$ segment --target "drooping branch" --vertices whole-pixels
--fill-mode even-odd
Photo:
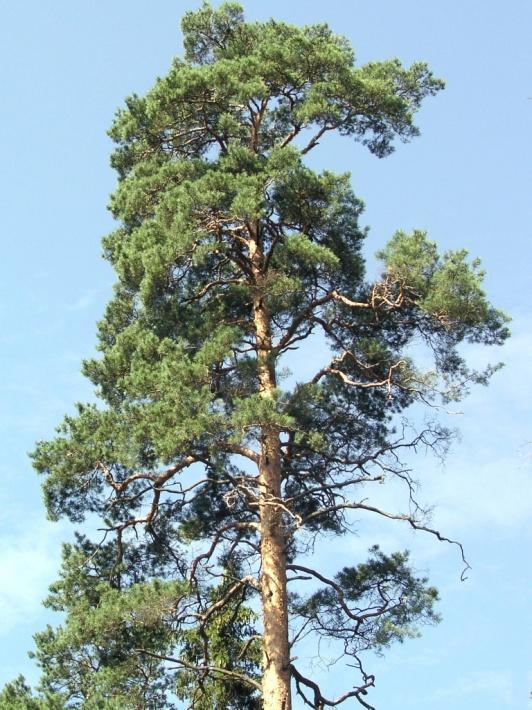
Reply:
[[[332,707],[338,706],[350,698],[356,698],[361,705],[369,710],[375,710],[375,708],[364,701],[361,696],[366,695],[369,688],[374,687],[374,675],[367,676],[363,685],[345,693],[333,700],[324,697],[319,686],[316,682],[305,676],[291,663],[290,669],[296,683],[296,689],[305,704],[317,710],[324,710],[325,706]],[[311,701],[302,690],[301,685],[305,686],[313,691],[313,700]]]
[[[466,579],[465,575],[471,567],[466,558],[462,543],[444,536],[439,530],[428,527],[415,520],[414,517],[408,514],[395,514],[370,505],[363,501],[358,502],[343,502],[320,509],[311,513],[302,520],[302,526],[312,520],[327,515],[333,512],[345,510],[363,510],[374,513],[391,520],[395,520],[407,522],[413,529],[426,532],[436,537],[439,541],[446,542],[459,548],[464,568],[461,575],[462,580]]]

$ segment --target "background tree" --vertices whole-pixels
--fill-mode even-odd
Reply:
[[[301,29],[277,22],[245,24],[240,6],[228,4],[216,11],[207,5],[183,18],[186,53],[145,97],[130,96],[110,131],[118,146],[112,158],[120,180],[110,208],[122,225],[104,241],[105,254],[118,274],[117,288],[99,328],[101,358],[83,365],[105,407],[79,405],[76,417],[67,417],[54,440],[38,444],[34,466],[46,475],[45,492],[49,515],[80,521],[89,513],[102,517],[106,539],[96,546],[83,539],[67,550],[61,583],[52,591],[51,604],[68,612],[64,628],[39,635],[37,657],[44,671],[42,691],[84,708],[103,701],[133,707],[171,707],[168,679],[177,668],[177,693],[199,709],[211,698],[221,707],[258,707],[291,709],[290,681],[307,704],[318,709],[354,697],[363,704],[374,678],[363,670],[359,655],[366,648],[381,648],[414,632],[417,624],[434,620],[435,591],[409,569],[405,554],[386,556],[374,549],[366,563],[347,566],[331,579],[310,564],[308,552],[317,535],[346,533],[351,510],[401,520],[446,539],[428,527],[414,500],[412,479],[398,458],[401,450],[415,445],[444,448],[450,433],[435,421],[412,435],[398,416],[413,404],[460,398],[470,382],[486,382],[492,370],[471,372],[456,348],[464,341],[499,344],[508,336],[504,317],[489,305],[481,288],[482,270],[463,250],[440,255],[424,233],[397,233],[379,254],[383,273],[371,284],[365,280],[361,246],[366,233],[358,224],[362,206],[351,190],[348,176],[313,172],[303,160],[330,131],[354,138],[381,158],[391,152],[394,138],[406,140],[418,134],[412,118],[424,98],[443,88],[422,62],[404,69],[397,60],[356,67],[350,45],[322,24]],[[339,642],[344,657],[360,669],[363,680],[333,700],[293,662],[295,646],[309,631]],[[279,384],[284,357],[317,333],[325,337],[331,354],[307,381]],[[406,487],[409,512],[382,510],[371,500],[371,484],[397,477]],[[428,372],[415,365],[413,346],[423,343],[434,361]],[[4,692],[28,693],[21,682]],[[253,617],[260,595],[260,626]]]

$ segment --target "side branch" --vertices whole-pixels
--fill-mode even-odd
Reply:
[[[242,445],[235,444],[231,444],[226,442],[219,443],[220,450],[242,456],[249,459],[253,462],[258,465],[260,461],[260,456],[257,452],[250,448]]]
[[[443,535],[439,530],[420,524],[412,515],[391,513],[367,504],[363,502],[354,503],[346,502],[320,509],[306,516],[302,521],[302,525],[306,524],[309,520],[315,519],[332,512],[344,510],[363,510],[375,513],[387,519],[405,521],[415,530],[427,532],[434,536],[440,541],[449,543],[458,547],[460,551],[462,561],[464,564],[464,568],[461,574],[461,580],[463,581],[467,578],[466,573],[471,567],[465,556],[463,545],[458,541],[449,538]]]
[[[203,623],[204,623],[214,614],[225,606],[240,590],[246,586],[250,586],[259,591],[260,591],[260,583],[252,575],[248,575],[237,581],[226,593],[223,597],[209,607],[204,613],[200,615]]]
[[[220,667],[209,665],[196,665],[175,657],[157,654],[142,648],[138,648],[134,650],[140,654],[149,656],[156,659],[176,664],[176,670],[189,670],[196,673],[213,673],[229,677],[249,685],[261,692],[262,689],[260,683],[246,675]]]
[[[287,569],[294,571],[298,571],[309,574],[334,589],[338,599],[339,604],[346,615],[353,620],[357,622],[357,626],[354,632],[357,632],[359,625],[363,622],[367,615],[357,615],[352,612],[347,605],[342,588],[334,581],[322,575],[314,569],[304,566],[296,564],[288,564]]]
[[[159,474],[152,472],[138,472],[130,475],[120,482],[115,479],[109,467],[102,461],[97,462],[95,469],[101,471],[108,484],[119,494],[123,493],[132,482],[139,480],[146,480],[150,481],[155,489],[159,489],[178,472],[200,460],[197,457],[189,455],[184,458],[180,461]]]
[[[195,580],[198,567],[204,561],[208,562],[211,558],[219,544],[225,539],[225,534],[231,530],[258,530],[258,524],[251,522],[234,522],[224,526],[218,530],[215,534],[211,544],[207,550],[199,555],[193,560],[189,576],[189,581]]]
[[[322,368],[311,380],[313,384],[317,383],[323,376],[330,374],[338,377],[346,384],[350,386],[367,389],[372,388],[377,388],[386,386],[389,394],[389,398],[392,398],[392,385],[397,384],[393,379],[393,375],[395,370],[405,366],[405,360],[400,360],[389,367],[387,375],[384,379],[371,382],[367,382],[354,380],[341,370],[330,366]]]
[[[361,696],[367,694],[368,688],[374,687],[374,676],[370,675],[367,678],[365,684],[345,693],[334,700],[329,700],[323,696],[317,683],[302,675],[292,663],[290,667],[292,675],[295,679],[297,692],[302,698],[305,704],[317,710],[322,710],[325,706],[334,707],[339,705],[349,698],[356,698],[361,705],[369,710],[375,710],[375,708],[364,701]],[[314,698],[311,702],[302,690],[301,685],[305,686],[313,691]]]
[[[330,125],[324,124],[305,146],[301,151],[301,154],[304,155],[312,150],[318,143],[320,139],[325,133],[338,127],[337,125]]]
[[[372,308],[372,304],[367,302],[360,302],[354,301],[350,299],[344,295],[335,290],[331,294],[332,298],[343,303],[351,308],[355,308],[368,309]]]

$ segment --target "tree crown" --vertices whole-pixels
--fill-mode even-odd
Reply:
[[[458,349],[462,342],[501,344],[508,335],[507,320],[485,297],[479,263],[462,250],[441,255],[424,232],[397,232],[379,254],[383,271],[373,283],[366,280],[361,248],[368,231],[359,225],[363,205],[352,191],[348,175],[311,171],[304,159],[330,131],[350,137],[381,158],[392,151],[395,139],[408,140],[419,133],[413,119],[423,100],[444,87],[422,62],[405,69],[397,59],[356,67],[350,44],[323,24],[300,28],[274,21],[245,23],[241,7],[230,2],[215,10],[207,4],[183,18],[185,53],[144,97],[133,95],[117,114],[110,133],[117,146],[111,160],[119,179],[109,207],[121,226],[104,240],[104,253],[119,277],[99,330],[100,357],[83,363],[105,406],[79,405],[76,415],[66,417],[54,440],[39,443],[33,456],[36,469],[46,475],[45,496],[50,516],[82,520],[90,512],[104,519],[106,542],[98,547],[80,538],[75,549],[67,548],[61,584],[53,590],[50,604],[69,613],[65,628],[38,636],[39,660],[48,673],[43,692],[56,692],[67,676],[78,679],[64,691],[66,700],[82,707],[114,684],[123,698],[147,692],[145,678],[154,679],[149,702],[167,702],[166,664],[181,670],[178,692],[193,698],[198,709],[215,698],[220,707],[258,707],[258,642],[252,603],[261,587],[262,548],[269,508],[275,508],[274,532],[282,536],[289,582],[299,584],[288,602],[294,624],[293,643],[308,629],[338,641],[361,668],[358,653],[368,647],[377,649],[416,633],[416,624],[435,621],[436,591],[409,569],[406,553],[388,556],[374,548],[367,563],[348,565],[332,579],[306,564],[305,555],[314,536],[348,531],[350,511],[401,520],[431,533],[413,497],[414,483],[398,457],[404,447],[445,445],[450,432],[433,422],[410,438],[399,416],[415,403],[430,404],[463,396],[468,382],[485,382],[494,369],[472,372]],[[282,387],[279,376],[282,357],[319,333],[329,346],[313,377]],[[382,510],[371,502],[369,485],[395,477],[405,484],[413,510],[407,514]],[[317,708],[330,704],[315,683],[291,666],[298,692]],[[99,659],[96,680],[73,673],[84,653]],[[413,355],[421,342],[432,356],[434,366],[423,370]],[[268,488],[264,482],[271,458],[277,462],[278,489]],[[364,684],[345,695],[362,701],[371,677],[363,672]],[[97,565],[94,577],[82,559]],[[302,577],[310,583],[308,592],[300,590]],[[91,636],[107,651],[90,646]],[[134,537],[142,526],[146,537]]]

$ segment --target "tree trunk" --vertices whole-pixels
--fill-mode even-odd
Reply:
[[[263,626],[263,710],[291,710],[288,628],[286,567],[286,538],[283,526],[281,501],[281,456],[279,430],[274,426],[265,426],[262,431],[259,470],[260,505],[261,557],[262,566],[261,583]],[[261,397],[271,398],[276,387],[275,365],[272,361],[271,354],[272,343],[270,318],[263,301],[262,274],[263,259],[256,233],[250,251],[256,286],[253,303],[256,335],[259,392]]]
[[[265,431],[262,438],[260,472],[261,498],[260,510],[261,520],[261,545],[262,573],[261,578],[263,625],[263,710],[291,710],[288,631],[285,538],[282,523],[282,513],[275,501],[279,499],[280,491],[280,473],[279,434],[274,430]]]

